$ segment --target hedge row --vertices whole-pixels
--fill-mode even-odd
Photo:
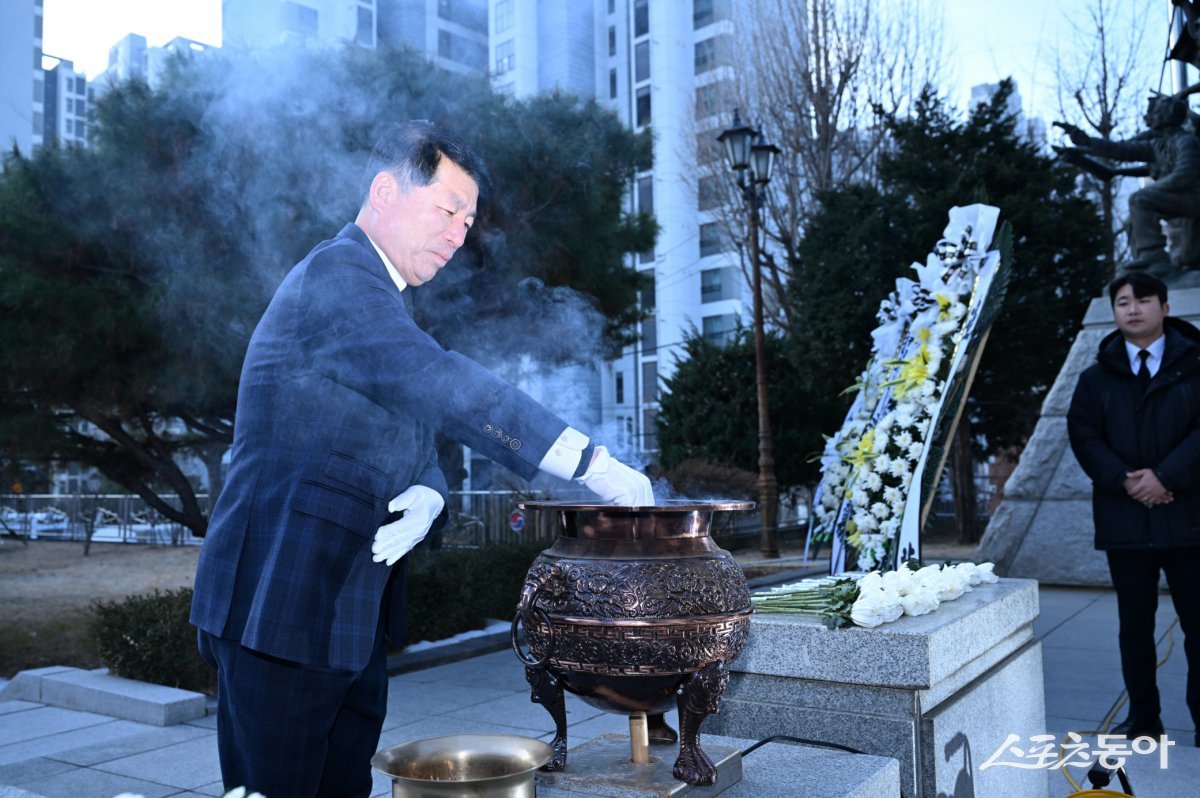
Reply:
[[[439,640],[466,631],[482,628],[486,618],[511,619],[528,568],[539,552],[550,545],[545,541],[498,545],[476,550],[417,551],[408,560],[408,641]],[[128,678],[208,693],[215,691],[214,673],[197,653],[195,629],[188,621],[192,592],[191,588],[132,596],[120,601],[96,602],[90,629],[98,654],[112,672]]]

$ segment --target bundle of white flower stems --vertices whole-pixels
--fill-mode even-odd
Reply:
[[[820,617],[828,628],[841,628],[853,625],[870,628],[894,621],[904,615],[915,616],[930,613],[944,602],[954,600],[977,585],[997,582],[992,562],[931,565],[919,568],[906,564],[892,571],[844,574],[804,580],[751,595],[751,600],[757,612],[813,615]]]

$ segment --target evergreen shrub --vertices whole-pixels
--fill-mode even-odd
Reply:
[[[193,591],[190,587],[177,590],[159,591],[143,595],[134,595],[118,601],[94,603],[90,631],[96,651],[111,672],[122,677],[211,694],[215,689],[215,673],[198,654],[196,629],[188,622]]]
[[[407,641],[442,639],[483,627],[486,619],[512,619],[527,570],[537,555],[550,546],[550,541],[531,541],[514,544],[492,545],[476,550],[427,550],[423,547],[408,558]],[[188,621],[192,596],[190,587],[94,604],[90,632],[98,655],[112,672],[123,677],[207,693],[215,692],[215,674],[198,654],[196,630]]]

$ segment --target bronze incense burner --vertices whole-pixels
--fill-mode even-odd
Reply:
[[[526,501],[519,507],[558,513],[561,529],[553,545],[539,556],[529,569],[513,623],[513,647],[524,663],[534,702],[542,704],[555,720],[554,758],[545,769],[562,770],[567,756],[564,690],[605,711],[628,715],[644,712],[649,716],[652,739],[672,741],[675,733],[662,722],[662,713],[677,705],[680,719],[680,751],[672,775],[692,785],[710,785],[716,780],[716,768],[699,746],[699,729],[705,718],[716,711],[729,677],[723,665],[738,655],[746,642],[752,608],[743,572],[729,553],[718,547],[709,534],[714,512],[747,510],[755,506],[751,502],[679,503],[640,507]],[[518,624],[523,624],[528,653],[522,651],[518,642]]]

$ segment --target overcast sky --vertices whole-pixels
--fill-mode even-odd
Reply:
[[[1055,53],[1067,53],[1076,46],[1071,21],[1087,24],[1087,13],[1099,0],[942,0],[945,16],[944,38],[951,56],[948,94],[959,107],[965,107],[971,85],[995,82],[1009,74],[1016,79],[1027,113],[1049,119],[1058,117],[1055,78]],[[129,32],[143,34],[151,46],[161,46],[177,35],[214,45],[221,44],[219,0],[44,0],[44,52],[74,61],[75,67],[92,78],[106,67],[108,48]],[[1143,48],[1153,84],[1145,88],[1157,88],[1158,69],[1167,40],[1167,0],[1103,0],[1121,11],[1143,2],[1151,15]],[[656,0],[682,3],[690,0]]]

